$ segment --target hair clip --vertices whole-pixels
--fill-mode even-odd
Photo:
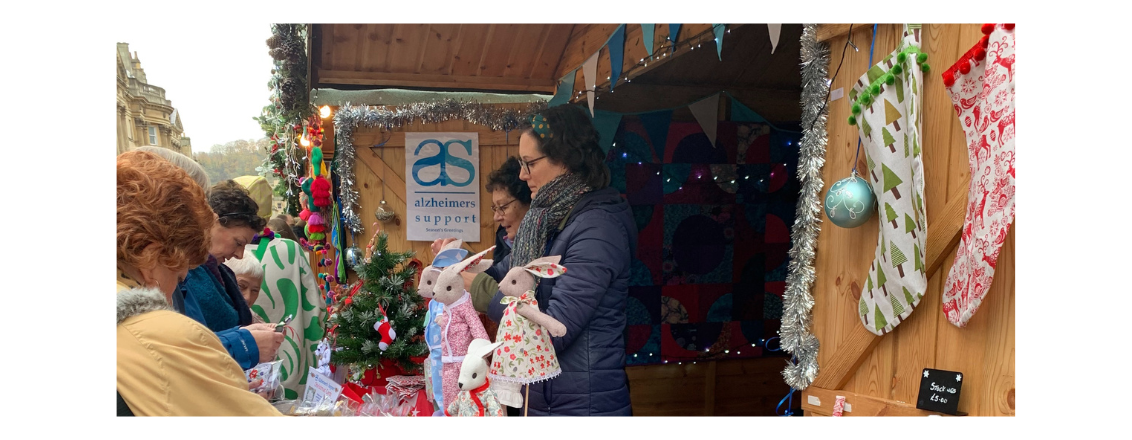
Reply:
[[[534,114],[531,118],[531,125],[533,130],[539,135],[540,139],[552,138],[554,134],[550,131],[550,127],[545,117],[540,114]]]

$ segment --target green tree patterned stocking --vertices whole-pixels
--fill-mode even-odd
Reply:
[[[923,252],[926,235],[926,216],[923,210],[924,179],[921,152],[921,101],[923,72],[927,71],[926,56],[920,52],[920,29],[905,27],[903,42],[898,49],[883,59],[858,80],[849,96],[860,106],[860,114],[851,119],[851,123],[859,121],[858,126],[870,169],[869,180],[878,201],[880,232],[866,287],[861,295],[858,310],[862,323],[870,332],[881,335],[891,331],[910,315],[925,293],[927,281],[923,263]]]

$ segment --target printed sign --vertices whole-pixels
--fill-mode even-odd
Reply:
[[[337,400],[342,391],[342,386],[336,383],[329,377],[320,373],[314,367],[309,367],[308,375],[306,381],[306,387],[303,400],[311,405],[316,407],[325,402],[333,403]]]
[[[411,241],[432,241],[438,238],[454,237],[467,242],[478,242],[480,238],[481,216],[479,174],[479,155],[478,132],[465,133],[406,133],[406,172],[407,238]]]
[[[963,373],[957,372],[924,368],[922,375],[916,408],[954,415],[958,413],[958,405],[963,378]]]

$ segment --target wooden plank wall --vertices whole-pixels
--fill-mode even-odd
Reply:
[[[383,230],[389,234],[389,248],[398,251],[412,249],[424,263],[431,260],[430,242],[407,240],[406,232],[405,148],[405,132],[478,132],[480,148],[480,201],[481,229],[479,242],[469,243],[467,247],[477,252],[494,245],[496,225],[492,220],[491,203],[491,194],[483,189],[488,175],[505,161],[509,156],[518,154],[519,131],[512,131],[509,136],[503,132],[493,132],[487,127],[474,124],[463,120],[453,120],[441,123],[427,124],[419,121],[387,132],[378,129],[356,128],[354,136],[355,151],[358,161],[355,165],[356,183],[359,194],[359,213],[366,231],[356,237],[358,246],[364,248],[374,232],[373,224],[376,220],[374,213],[382,200],[384,184],[384,197],[387,203],[398,215],[401,225],[391,222],[383,226]],[[525,104],[504,104],[500,107],[525,108]],[[371,147],[385,141],[383,147]]]
[[[941,311],[941,292],[956,251],[950,250],[941,269],[930,278],[927,294],[917,309],[894,332],[882,337],[845,384],[845,392],[915,405],[922,368],[932,368],[964,372],[964,384],[958,410],[976,416],[1014,415],[1015,328],[1014,231],[1012,227],[1003,247],[992,286],[980,309],[964,329],[950,324]],[[982,37],[978,24],[923,25],[922,41],[932,71],[925,75],[923,100],[924,164],[926,179],[925,198],[929,227],[943,215],[947,201],[968,191],[969,170],[965,138],[939,74]],[[824,368],[834,361],[829,356],[847,343],[845,336],[861,324],[855,311],[877,240],[878,222],[875,217],[862,227],[847,230],[824,222],[817,244],[814,320],[814,331],[820,340],[819,365]],[[834,182],[849,175],[857,144],[857,128],[847,124],[850,103],[845,98],[829,103],[829,140],[823,176],[825,193]],[[833,81],[832,89],[844,88],[846,97],[853,84],[869,67],[868,50],[872,26],[854,25],[852,38],[860,52],[849,47],[839,76]],[[874,62],[895,49],[902,33],[901,24],[881,25],[877,31]],[[831,50],[830,75],[835,72],[848,36],[842,35],[828,40]],[[863,154],[858,161],[865,167]]]

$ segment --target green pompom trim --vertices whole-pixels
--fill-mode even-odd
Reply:
[[[872,95],[879,95],[880,93],[880,85],[876,83],[874,83],[870,85],[870,91]]]
[[[903,52],[901,52],[897,54],[897,61],[901,63],[902,63],[905,61],[906,57],[905,53]]]
[[[923,63],[927,61],[928,57],[929,56],[925,53],[919,53],[917,56],[917,61],[922,64]]]
[[[861,111],[861,107],[859,103],[854,103],[851,108],[852,113],[855,115],[860,113]]]
[[[887,74],[884,78],[884,82],[889,85],[893,85],[895,82],[895,76],[891,74]]]
[[[848,119],[848,124],[851,125],[856,125],[857,122],[855,117],[853,116],[849,116]]]
[[[922,72],[926,73],[930,71],[930,65],[925,63],[920,65]]]
[[[891,70],[891,72],[897,75],[902,74],[903,72],[903,68],[901,64],[895,64]]]

